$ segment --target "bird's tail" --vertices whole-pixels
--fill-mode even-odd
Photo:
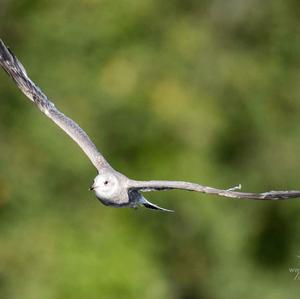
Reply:
[[[172,210],[166,209],[154,204],[150,202],[142,196],[141,196],[140,200],[140,204],[141,204],[145,207],[151,209],[158,210],[166,212],[175,212]]]

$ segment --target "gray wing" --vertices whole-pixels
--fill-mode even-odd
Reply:
[[[292,198],[296,198],[300,197],[300,191],[272,191],[261,193],[256,193],[238,192],[234,190],[240,189],[240,186],[232,188],[225,190],[209,187],[194,183],[181,181],[155,181],[157,180],[149,181],[140,181],[130,180],[129,185],[129,189],[138,190],[142,192],[157,191],[169,190],[178,189],[198,192],[216,195],[226,197],[240,199],[268,200],[282,200]]]
[[[34,84],[28,76],[25,69],[10,49],[5,46],[5,45],[0,38],[0,64],[13,80],[21,91],[33,102],[37,105],[37,107],[53,121],[71,137],[81,148],[89,158],[93,164],[98,170],[103,167],[109,167],[109,164],[101,154],[85,132],[79,127],[79,125],[59,111],[41,90],[39,87]]]

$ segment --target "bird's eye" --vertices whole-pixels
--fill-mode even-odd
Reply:
[[[107,185],[108,183],[108,181],[106,181],[105,180],[104,185]]]

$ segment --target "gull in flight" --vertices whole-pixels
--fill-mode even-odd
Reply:
[[[0,65],[13,80],[19,89],[48,117],[70,136],[80,147],[88,157],[96,168],[98,173],[94,180],[90,190],[94,191],[96,196],[104,205],[116,207],[128,207],[135,208],[141,205],[147,208],[169,212],[172,211],[160,207],[148,201],[142,194],[143,192],[179,189],[211,194],[230,198],[245,199],[268,200],[279,200],[300,197],[300,191],[273,191],[262,193],[249,193],[237,191],[241,186],[235,187],[225,190],[209,187],[194,183],[181,181],[164,181],[160,180],[140,181],[134,180],[129,178],[112,168],[87,135],[79,126],[79,125],[59,111],[41,90],[29,77],[24,67],[10,49],[8,49],[0,38]]]

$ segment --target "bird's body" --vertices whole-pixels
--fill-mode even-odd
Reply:
[[[237,192],[235,188],[225,190],[208,187],[193,183],[180,181],[138,181],[130,179],[114,169],[112,167],[98,150],[85,132],[81,129],[79,125],[59,111],[41,90],[28,76],[26,70],[13,53],[5,45],[0,38],[0,65],[8,74],[13,80],[21,91],[48,117],[70,136],[81,148],[89,158],[98,171],[98,173],[90,190],[94,191],[97,197],[104,205],[116,207],[130,207],[135,208],[140,205],[153,209],[165,211],[171,211],[153,204],[146,200],[140,192],[180,189],[218,195],[231,198],[269,200],[283,199],[300,197],[300,191],[274,191],[263,193],[251,193]]]

